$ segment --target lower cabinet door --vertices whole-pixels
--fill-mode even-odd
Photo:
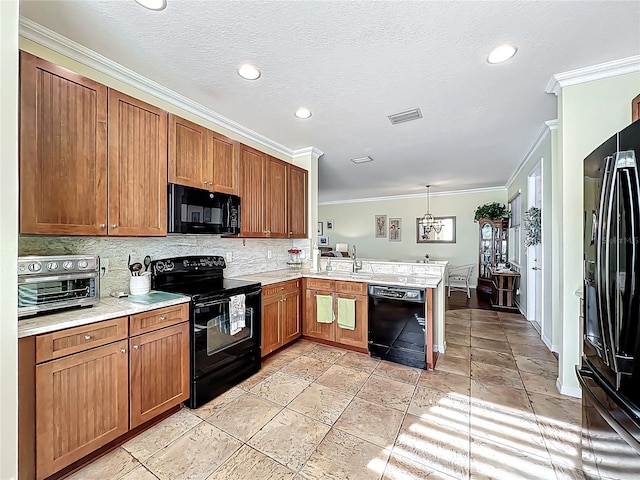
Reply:
[[[367,321],[368,315],[368,297],[361,295],[336,294],[338,298],[346,298],[355,299],[355,330],[341,328],[336,321],[336,342],[346,345],[367,349],[368,347],[368,325]],[[337,310],[336,317],[337,319]]]
[[[280,327],[281,331],[282,343],[284,345],[300,337],[301,333],[301,294],[297,291],[283,296],[283,307],[281,311]]]
[[[129,338],[130,350],[130,428],[132,429],[140,425],[172,407],[188,399],[190,395],[189,388],[189,322],[185,322],[178,325],[161,329],[150,333]]]
[[[128,342],[124,340],[35,366],[37,387],[36,404],[36,477],[40,480],[56,472],[127,432],[128,428]]]
[[[332,341],[334,341],[334,327],[335,321],[332,323],[323,323],[317,322],[317,308],[316,295],[325,295],[332,296],[334,293],[329,291],[305,290],[305,312],[303,326],[303,334],[310,337]]]
[[[262,337],[261,352],[261,356],[264,357],[282,345],[280,333],[280,329],[279,320],[282,302],[282,296],[276,296],[263,299],[262,304],[262,326],[261,333]]]

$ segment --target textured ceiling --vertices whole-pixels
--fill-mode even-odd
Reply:
[[[169,0],[166,10],[152,13],[130,0],[83,1],[21,1],[21,15],[87,47],[291,149],[314,146],[326,153],[319,161],[321,201],[424,192],[424,184],[433,183],[432,192],[504,185],[527,153],[543,121],[556,119],[556,98],[543,90],[553,74],[640,54],[640,1],[476,1],[291,1]],[[485,60],[491,49],[504,42],[518,46],[518,54],[506,64],[488,65]],[[385,116],[416,107],[420,107],[425,118],[393,127]],[[251,83],[235,74],[238,64],[251,61],[263,72],[260,79]],[[298,106],[307,106],[314,116],[301,122],[292,115]],[[349,158],[371,155],[375,162],[355,166]]]

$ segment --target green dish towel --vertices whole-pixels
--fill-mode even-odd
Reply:
[[[355,306],[356,300],[347,298],[338,298],[338,326],[344,329],[355,330]]]
[[[317,323],[333,323],[334,319],[333,308],[333,297],[330,295],[316,295]]]

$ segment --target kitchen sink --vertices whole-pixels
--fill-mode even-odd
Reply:
[[[362,277],[368,278],[373,277],[374,274],[373,273],[363,272],[352,272],[348,275],[355,278]]]

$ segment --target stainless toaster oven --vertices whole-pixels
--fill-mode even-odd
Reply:
[[[91,306],[99,302],[100,296],[100,262],[98,256],[82,255],[66,255],[64,256],[31,256],[18,258],[18,317],[23,317],[51,311],[73,307]]]

